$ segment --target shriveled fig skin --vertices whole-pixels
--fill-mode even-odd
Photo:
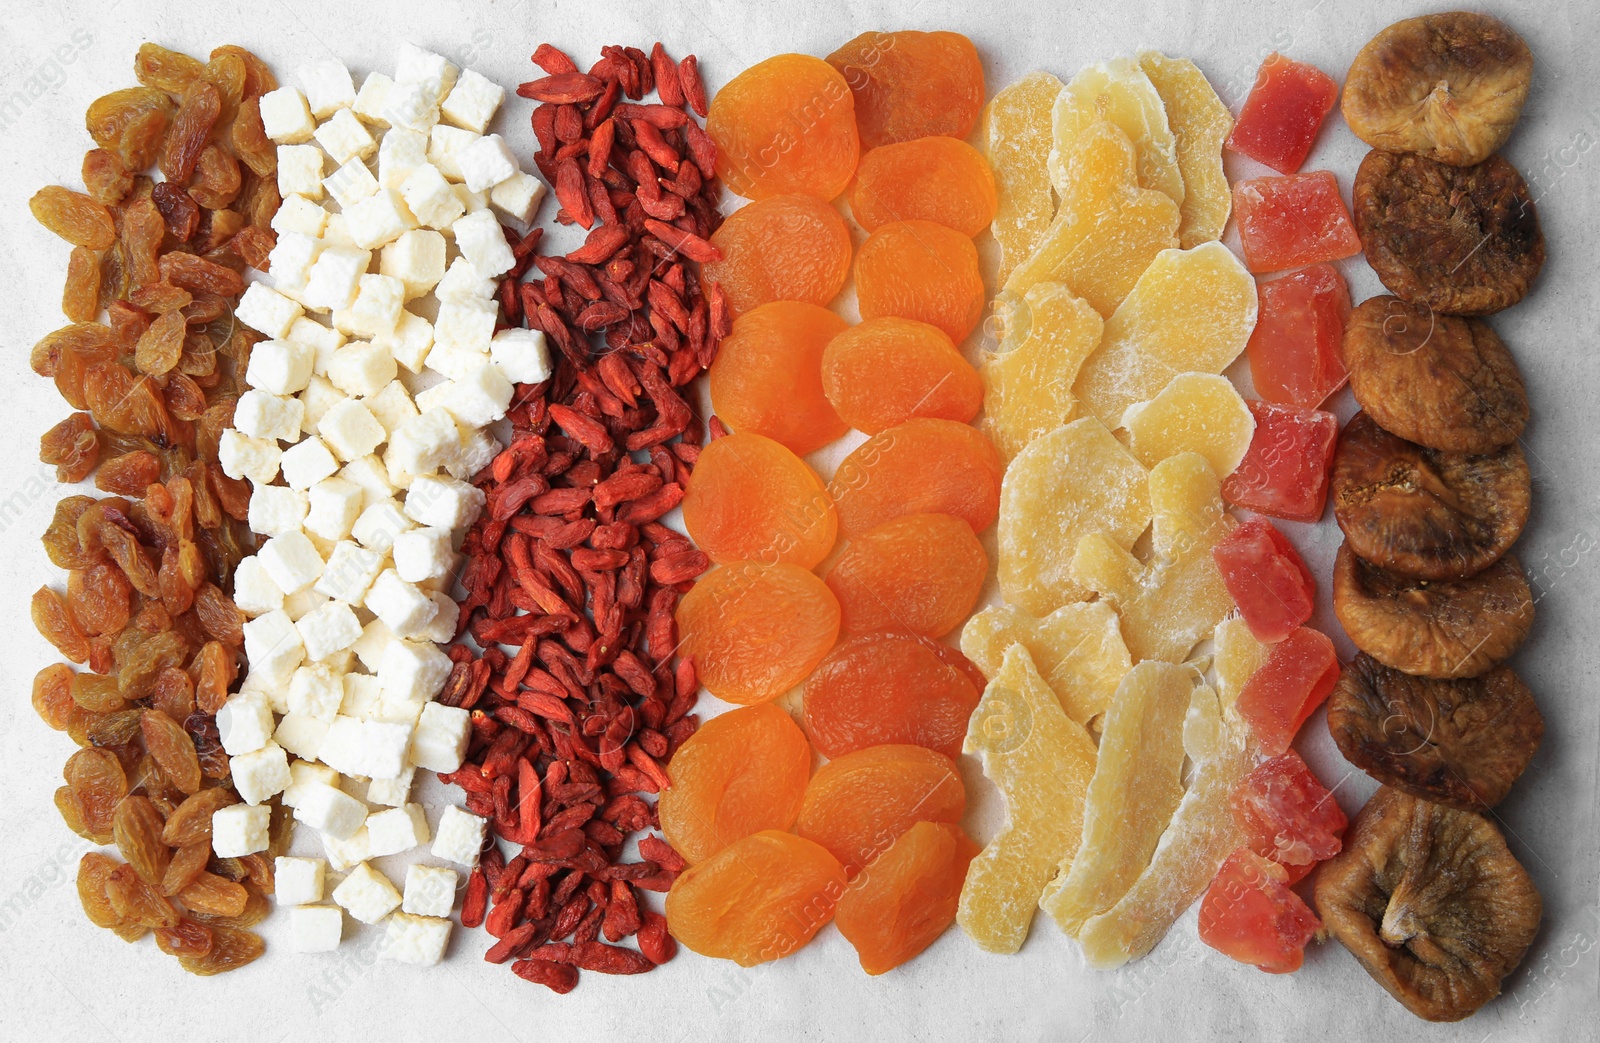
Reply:
[[[1545,245],[1534,202],[1516,167],[1497,154],[1472,167],[1454,167],[1417,156],[1373,150],[1361,162],[1353,187],[1354,221],[1366,258],[1386,287],[1400,298],[1446,314],[1481,315],[1498,312],[1522,300],[1545,262]]]
[[[1531,50],[1518,34],[1491,16],[1467,12],[1451,12],[1401,20],[1381,31],[1359,51],[1347,74],[1342,101],[1342,114],[1354,133],[1369,146],[1395,152],[1413,152],[1452,166],[1468,166],[1481,162],[1505,143],[1516,123],[1528,93],[1533,65]]]
[[[1499,804],[1525,769],[1542,740],[1544,721],[1528,688],[1508,666],[1498,666],[1477,678],[1452,681],[1414,677],[1386,667],[1362,652],[1346,665],[1327,705],[1328,729],[1346,759],[1380,782],[1420,798],[1474,812]]]
[[[1394,296],[1382,295],[1366,300],[1353,311],[1344,329],[1343,354],[1355,400],[1382,428],[1417,444],[1439,451],[1484,454],[1514,442],[1521,436],[1529,415],[1525,385],[1514,357],[1495,331],[1481,319],[1439,314],[1423,305],[1411,305]]]
[[[1479,676],[1509,657],[1525,638],[1534,618],[1534,600],[1516,556],[1508,554],[1483,572],[1464,580],[1444,581],[1417,580],[1385,571],[1360,560],[1346,543],[1340,547],[1335,563],[1332,588],[1334,612],[1354,645],[1385,665],[1414,676],[1454,679]]]
[[[1531,478],[1522,452],[1514,442],[1489,455],[1442,453],[1422,447],[1382,430],[1364,411],[1353,417],[1340,434],[1329,487],[1336,520],[1353,550],[1367,562],[1403,575],[1436,580],[1465,578],[1484,570],[1509,549],[1526,525],[1531,503]]]
[[[1528,873],[1510,852],[1497,828],[1487,818],[1382,787],[1362,809],[1344,840],[1344,850],[1318,868],[1314,894],[1315,909],[1326,927],[1358,960],[1371,976],[1412,1013],[1428,1021],[1451,1022],[1467,1018],[1500,993],[1502,981],[1521,961],[1536,934],[1542,914],[1542,898]]]

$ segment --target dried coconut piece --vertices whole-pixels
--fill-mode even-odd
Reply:
[[[1197,677],[1192,667],[1147,661],[1132,668],[1120,684],[1108,711],[1085,804],[1082,840],[1075,855],[1063,865],[1061,874],[1047,888],[1039,906],[1069,935],[1076,934],[1088,918],[1110,909],[1145,869],[1183,795],[1184,725]]]
[[[1163,460],[1183,452],[1196,452],[1205,457],[1219,477],[1225,478],[1234,471],[1247,453],[1255,427],[1254,417],[1231,381],[1219,374],[1185,373],[1175,376],[1153,400],[1128,407],[1120,423],[1127,433],[1130,452],[1147,467],[1154,467]]]
[[[1055,214],[1055,201],[1047,163],[1053,139],[1053,107],[1063,87],[1057,76],[1037,70],[998,92],[985,109],[983,137],[996,185],[998,205],[991,229],[1001,253],[996,282],[1003,285],[1014,268],[1032,253],[1047,231]]]
[[[1007,463],[1033,439],[1077,418],[1080,410],[1071,390],[1081,365],[1100,343],[1105,322],[1090,304],[1061,283],[1047,282],[1031,286],[1021,298],[1003,297],[995,302],[1002,333],[998,352],[985,352],[979,368],[985,387],[983,428]]]
[[[1244,349],[1257,318],[1256,283],[1232,252],[1216,241],[1186,250],[1168,249],[1157,255],[1107,323],[1100,347],[1082,366],[1073,392],[1086,409],[1108,426],[1117,425],[1129,406],[1153,398],[1180,372],[1220,374]]]
[[[1222,503],[1219,481],[1204,458],[1192,452],[1169,457],[1149,473],[1148,491],[1152,514],[1152,554],[1148,564],[1142,563],[1112,536],[1100,531],[1079,539],[1071,566],[1073,579],[1111,602],[1119,613],[1122,635],[1135,662],[1153,659],[1179,663],[1235,606],[1210,551],[1235,524]]]
[[[1247,842],[1234,819],[1228,799],[1235,785],[1250,769],[1253,763],[1244,740],[1245,728],[1232,713],[1222,713],[1215,691],[1203,684],[1194,688],[1183,728],[1183,748],[1192,765],[1191,782],[1147,866],[1112,908],[1086,921],[1077,936],[1090,967],[1112,969],[1149,953],[1190,905],[1203,893],[1229,852]]]
[[[1256,639],[1242,616],[1236,613],[1230,615],[1217,625],[1213,633],[1214,652],[1212,661],[1217,681],[1217,691],[1224,709],[1232,708],[1248,680],[1264,663],[1269,647]]]
[[[1139,53],[1139,63],[1162,99],[1176,145],[1177,164],[1186,190],[1181,203],[1180,246],[1185,249],[1220,238],[1231,209],[1231,191],[1223,168],[1222,147],[1233,126],[1234,118],[1198,67],[1189,59],[1169,57],[1154,50]]]
[[[971,617],[961,631],[960,649],[986,677],[993,678],[1001,667],[1005,651],[1013,644],[1022,644],[1070,717],[1087,728],[1099,729],[1093,722],[1104,712],[1133,663],[1121,636],[1117,615],[1107,602],[1088,602],[1066,605],[1039,619],[1012,605],[995,605]]]
[[[1052,114],[1054,134],[1048,165],[1052,180],[1063,199],[1067,196],[1072,173],[1066,159],[1082,132],[1098,121],[1110,121],[1126,133],[1137,154],[1138,184],[1145,188],[1160,190],[1181,208],[1187,191],[1178,164],[1177,145],[1162,97],[1139,63],[1130,58],[1120,57],[1087,66],[1068,82],[1058,96]]]
[[[1016,298],[1039,282],[1060,282],[1085,299],[1103,316],[1110,316],[1134,288],[1141,275],[1160,251],[1178,246],[1179,206],[1165,193],[1139,186],[1135,148],[1127,133],[1103,119],[1086,127],[1063,156],[1068,176],[1055,219],[1033,255],[1015,268],[1003,286],[1001,298]]]
[[[1037,616],[1044,616],[1063,605],[1088,600],[1093,590],[1072,576],[1073,557],[1081,539],[1096,533],[1125,555],[1143,533],[1151,517],[1148,473],[1097,419],[1088,416],[1033,440],[1012,462],[1001,483],[998,578],[1005,600]]]
[[[1085,730],[1067,716],[1021,644],[1010,646],[971,719],[963,752],[980,756],[985,776],[1002,792],[1007,818],[998,833],[971,862],[960,896],[956,920],[982,949],[1001,953],[1016,953],[1027,936],[1035,908],[1058,863],[1069,858],[1080,842],[1084,796],[1096,762],[1095,746]]]

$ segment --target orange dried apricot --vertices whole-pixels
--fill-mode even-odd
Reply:
[[[882,146],[866,154],[859,163],[850,198],[852,212],[858,224],[870,232],[889,222],[917,219],[935,222],[975,237],[993,221],[997,206],[996,181],[987,161],[977,150],[958,138],[934,136]]]
[[[862,969],[869,975],[881,974],[919,955],[953,923],[968,865],[980,849],[955,823],[917,822],[889,847],[885,853],[854,881],[838,903],[835,920],[841,934],[855,947]]]
[[[822,479],[801,459],[777,441],[751,432],[737,432],[715,440],[702,450],[682,502],[683,521],[690,537],[712,560],[720,563],[743,560],[792,563],[808,569],[822,561],[832,549],[837,535],[837,515]]]
[[[727,959],[747,967],[788,956],[804,946],[833,917],[835,905],[845,889],[845,875],[837,859],[815,843],[789,833],[769,830],[744,838],[678,876],[665,900],[666,921],[673,937],[690,950],[709,957]]]
[[[880,745],[846,754],[820,767],[808,785],[796,827],[800,836],[820,844],[842,862],[848,877],[870,866],[908,829],[918,821],[959,822],[967,804],[964,786],[953,762],[944,755],[917,745]]]
[[[690,863],[702,862],[734,842],[765,829],[788,830],[796,820],[810,775],[811,752],[804,735],[785,711],[768,703],[729,711],[706,722],[674,754],[667,770],[673,785],[660,794],[658,808],[662,830],[672,847]]]
[[[871,30],[856,37],[828,56],[827,61],[841,72],[854,95],[855,115],[863,149],[934,135],[966,138],[977,123],[985,97],[983,69],[975,48],[967,36],[947,31],[927,32],[907,30],[889,33]]]
[[[963,519],[976,533],[984,530],[997,518],[1003,465],[989,439],[971,426],[950,420],[918,418],[880,432],[864,442],[840,463],[828,488],[838,512],[841,532],[851,539],[892,519],[915,513],[944,513]]]
[[[841,193],[854,175],[860,150],[853,97],[844,77],[828,63],[809,55],[780,54],[746,69],[715,94],[704,127],[716,146],[716,172],[730,190],[754,200],[798,191],[830,201]]]
[[[728,702],[750,704],[770,701],[801,682],[833,646],[839,627],[839,605],[834,595],[816,576],[796,565],[735,562],[721,566],[702,577],[682,600],[675,615],[681,639],[680,656],[693,659],[701,681],[711,693]]]
[[[924,321],[941,329],[958,343],[977,325],[984,305],[985,292],[975,247],[967,235],[924,219],[883,224],[861,246],[854,265],[859,311],[864,320],[889,315]]]
[[[732,429],[752,431],[778,441],[801,456],[841,437],[848,429],[827,400],[821,383],[821,359],[827,344],[847,327],[843,318],[815,304],[776,300],[735,319],[730,335],[722,341],[708,378],[713,406]]]
[[[968,524],[955,516],[921,512],[896,518],[865,532],[852,541],[824,578],[840,602],[842,633],[857,634],[887,628],[939,638],[965,621],[978,599],[989,568],[988,557]]]
[[[886,317],[870,319],[846,329],[830,341],[821,358],[823,391],[844,423],[871,435],[916,417],[934,417],[968,423],[977,413],[983,402],[983,383],[977,372],[961,355],[948,335],[937,327],[912,319]]]
[[[711,237],[711,243],[720,249],[723,259],[701,265],[705,285],[720,284],[735,318],[765,303],[780,300],[802,301],[825,306],[839,293],[848,277],[853,248],[846,222],[830,204],[808,194],[787,194],[757,200],[731,213]]]
[[[863,634],[841,642],[805,682],[805,731],[818,751],[831,758],[886,743],[919,745],[953,758],[960,754],[970,718],[986,683],[981,673],[958,651],[926,637],[894,632]]]

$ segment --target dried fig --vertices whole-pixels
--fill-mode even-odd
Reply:
[[[1380,428],[1366,412],[1359,412],[1344,427],[1335,452],[1330,489],[1336,519],[1355,553],[1372,564],[1404,575],[1433,580],[1467,578],[1492,564],[1515,542],[1527,521],[1531,500],[1531,480],[1524,456],[1515,442],[1485,455],[1440,452],[1409,442]]]
[[[1413,153],[1454,166],[1468,166],[1481,162],[1505,143],[1519,116],[1528,93],[1533,65],[1532,53],[1521,37],[1497,19],[1478,13],[1450,12],[1401,20],[1383,30],[1360,50],[1347,73],[1342,102],[1343,114],[1352,131],[1368,145],[1390,151]]]
[[[1354,396],[1364,411],[1384,429],[1427,448],[1458,453],[1488,453],[1519,438],[1530,414],[1522,375],[1505,344],[1484,320],[1439,314],[1424,305],[1411,305],[1391,295],[1370,298],[1353,311],[1344,329],[1343,354]]]
[[[1500,803],[1529,763],[1543,736],[1544,721],[1528,688],[1508,666],[1497,667],[1479,677],[1452,681],[1415,677],[1390,669],[1362,652],[1346,666],[1327,706],[1329,730],[1346,759],[1379,781],[1417,797],[1468,810],[1478,810]]]
[[[1332,593],[1334,612],[1354,645],[1385,665],[1411,675],[1441,678],[1477,677],[1509,657],[1526,636],[1534,616],[1533,598],[1516,557],[1508,554],[1486,570],[1467,579],[1450,581],[1419,580],[1384,571],[1357,558],[1347,543],[1340,547],[1335,564]]]
[[[1453,167],[1418,156],[1372,150],[1361,163],[1353,186],[1354,220],[1367,259],[1387,289],[1403,299],[1448,314],[1477,315],[1495,313],[1524,298],[1545,261],[1545,245],[1534,202],[1522,177],[1512,164],[1497,154],[1471,167]]]
[[[1519,964],[1537,931],[1543,909],[1539,892],[1494,825],[1484,817],[1381,787],[1360,812],[1340,854],[1320,867],[1313,900],[1326,927],[1358,959],[1371,976],[1412,1013],[1429,1021],[1450,1022],[1468,1017],[1499,993],[1503,979]]]

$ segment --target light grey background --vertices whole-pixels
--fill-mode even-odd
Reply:
[[[526,57],[546,39],[588,64],[603,44],[664,42],[675,55],[696,51],[711,89],[754,62],[784,50],[824,55],[862,30],[958,29],[978,44],[991,92],[1036,67],[1067,79],[1085,63],[1151,46],[1195,59],[1236,111],[1262,57],[1275,48],[1340,78],[1360,44],[1393,19],[1432,6],[1345,0],[1170,0],[1164,3],[777,2],[609,3],[592,0],[400,3],[263,0],[58,2],[9,0],[0,19],[0,297],[9,302],[0,341],[0,614],[17,642],[0,662],[0,1038],[49,1040],[512,1039],[941,1039],[1350,1039],[1489,1040],[1594,1038],[1600,1009],[1600,894],[1597,890],[1597,676],[1594,637],[1600,630],[1600,462],[1595,243],[1600,242],[1600,182],[1597,178],[1599,7],[1583,0],[1486,4],[1528,39],[1536,59],[1534,91],[1507,152],[1534,188],[1549,245],[1546,272],[1529,300],[1493,320],[1523,366],[1534,414],[1524,443],[1535,478],[1534,516],[1518,550],[1541,596],[1533,636],[1514,662],[1536,692],[1548,723],[1543,749],[1497,817],[1545,896],[1545,925],[1503,998],[1457,1027],[1422,1024],[1390,1000],[1336,943],[1311,947],[1301,973],[1272,977],[1231,962],[1197,942],[1193,909],[1150,957],[1113,974],[1086,970],[1074,944],[1042,919],[1018,956],[985,955],[954,928],[919,959],[878,979],[860,973],[849,945],[831,927],[792,959],[750,970],[684,953],[664,969],[630,980],[586,973],[577,992],[561,998],[480,961],[485,935],[458,931],[446,964],[427,971],[374,961],[375,930],[355,934],[336,955],[295,956],[280,946],[245,971],[203,982],[184,975],[148,941],[128,947],[85,921],[70,880],[85,844],[66,830],[50,803],[70,741],[42,726],[27,704],[31,676],[55,655],[27,622],[27,595],[41,583],[61,581],[36,542],[62,492],[36,458],[38,435],[68,412],[52,387],[27,369],[28,347],[62,322],[58,302],[68,248],[30,220],[25,200],[47,182],[78,186],[85,106],[96,96],[132,83],[132,55],[145,39],[201,55],[225,41],[252,47],[287,81],[299,62],[336,55],[359,77],[392,68],[395,44],[405,37],[510,85],[536,74]],[[1330,744],[1320,712],[1301,734],[1300,749],[1352,816],[1373,787]],[[1334,113],[1306,167],[1334,169],[1346,192],[1363,149]],[[1284,525],[1325,586],[1338,534],[1330,519],[1317,526]],[[999,820],[998,799],[969,762],[973,832],[985,838]],[[511,98],[500,123],[525,158],[532,150],[527,103]],[[1359,257],[1343,264],[1358,302],[1381,288]],[[843,452],[837,446],[814,460],[826,476]],[[1324,593],[1317,624],[1339,636]],[[1243,362],[1229,373],[1249,385]],[[1231,175],[1262,172],[1241,162]]]

